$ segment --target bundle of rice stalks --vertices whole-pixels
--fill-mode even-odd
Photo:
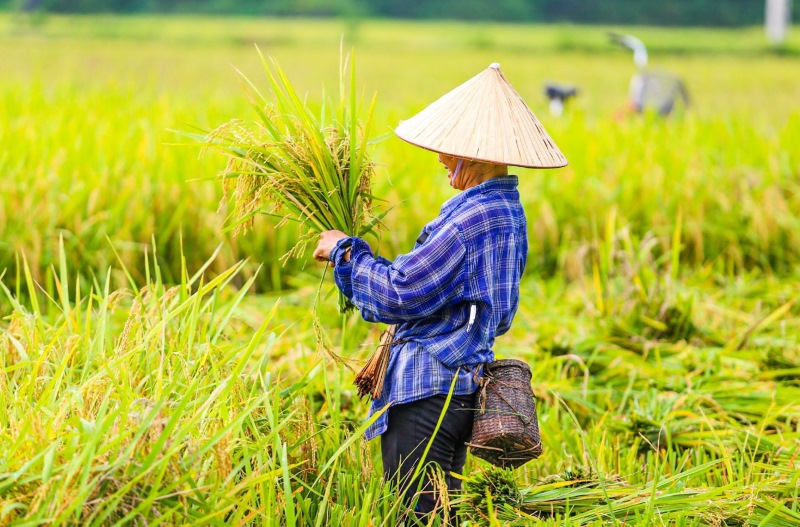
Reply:
[[[372,399],[376,400],[381,396],[386,374],[391,347],[393,343],[396,327],[395,325],[391,325],[381,335],[380,342],[376,350],[372,356],[356,377],[354,381],[359,396],[363,396],[369,394]]]
[[[608,430],[624,435],[631,444],[638,444],[639,454],[654,450],[670,450],[680,452],[687,450],[701,450],[713,456],[722,456],[745,453],[751,458],[766,459],[780,451],[780,446],[758,430],[751,428],[744,428],[709,397],[700,395],[675,395],[653,396],[644,404],[636,403],[622,415],[616,416],[608,421]]]
[[[463,481],[463,490],[461,499],[455,501],[459,514],[466,519],[479,523],[489,519],[495,510],[502,510],[507,506],[513,509],[519,507],[521,496],[520,489],[513,470],[490,466],[476,473]]]
[[[598,519],[620,519],[642,517],[649,513],[658,516],[684,512],[690,508],[696,517],[706,519],[706,524],[717,524],[716,520],[730,497],[723,495],[722,490],[717,488],[687,488],[684,482],[717,466],[720,461],[712,461],[645,485],[632,485],[618,477],[600,476],[587,469],[569,471],[560,478],[549,478],[522,490],[520,510],[540,518],[571,515],[576,524]]]
[[[729,526],[766,525],[773,527],[795,527],[800,524],[800,514],[793,505],[794,500],[789,500],[782,502],[769,495],[743,496],[733,500],[721,515],[719,525]]]
[[[494,468],[479,472],[465,479],[461,496],[455,501],[460,515],[480,525],[494,525],[499,523],[515,525],[530,525],[532,520],[571,518],[570,524],[581,525],[599,520],[638,524],[651,524],[657,518],[668,521],[671,515],[680,517],[690,510],[699,525],[770,525],[783,526],[794,525],[800,515],[792,507],[796,493],[796,479],[775,481],[771,484],[753,486],[739,480],[723,487],[687,487],[686,482],[714,470],[723,461],[713,460],[646,484],[632,484],[619,477],[600,476],[588,467],[566,468],[562,473],[551,475],[532,485],[519,487],[513,471]]]
[[[744,424],[757,425],[769,416],[769,427],[779,431],[783,430],[790,431],[796,430],[800,424],[800,388],[785,383],[742,381],[736,381],[723,377],[717,377],[702,384],[703,392],[731,417]]]
[[[690,297],[671,302],[668,298],[640,299],[628,307],[628,311],[608,320],[608,341],[619,346],[642,354],[655,342],[666,343],[689,342],[699,346],[722,345],[721,341],[713,334],[696,326],[692,320],[693,298]]]
[[[761,354],[760,365],[765,372],[760,377],[772,379],[788,383],[796,386],[800,385],[800,350],[794,348],[790,345],[769,345]]]
[[[717,490],[685,488],[678,480],[686,474],[664,479],[654,484],[656,488],[631,486],[619,477],[600,477],[587,467],[566,468],[562,473],[552,475],[533,485],[521,488],[516,483],[514,473],[508,470],[494,469],[479,472],[464,481],[464,490],[461,497],[457,502],[460,514],[481,524],[493,524],[492,518],[528,525],[530,520],[571,516],[579,525],[583,521],[593,520],[615,516],[622,518],[644,513],[649,507],[661,514],[680,512],[693,503],[702,503],[703,507],[697,511],[701,515],[717,515],[720,509],[707,499],[714,496]],[[697,467],[686,472],[698,472]],[[708,463],[703,469],[710,468]]]
[[[375,166],[368,156],[369,135],[375,100],[374,96],[363,124],[358,120],[359,102],[355,92],[356,81],[354,61],[350,61],[350,81],[345,81],[348,58],[341,60],[340,97],[337,105],[324,99],[318,115],[301,99],[276,61],[269,64],[259,52],[273,98],[265,98],[250,80],[237,70],[244,89],[259,118],[255,121],[234,120],[224,124],[204,136],[193,136],[208,147],[222,152],[230,159],[221,174],[225,191],[221,205],[231,206],[226,228],[240,235],[252,227],[255,216],[263,214],[279,217],[281,225],[288,221],[297,222],[303,230],[297,242],[280,260],[303,255],[307,246],[321,231],[338,230],[350,235],[362,237],[375,233],[380,221],[373,208],[372,181]],[[342,312],[351,307],[340,294],[339,307]]]

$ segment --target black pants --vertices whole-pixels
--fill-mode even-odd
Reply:
[[[387,480],[399,481],[405,504],[410,504],[418,489],[419,481],[410,480],[431,438],[445,403],[447,395],[437,395],[428,398],[390,408],[388,412],[388,427],[382,436],[381,444],[384,473]],[[467,447],[464,443],[470,440],[474,416],[475,395],[453,395],[441,426],[432,443],[424,464],[434,462],[440,466],[445,475],[449,491],[461,490],[461,480],[450,476],[450,472],[461,473],[466,460]],[[415,509],[419,517],[434,511],[437,500],[431,485],[428,471],[424,471],[422,491]]]

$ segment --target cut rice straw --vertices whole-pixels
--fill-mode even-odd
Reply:
[[[385,380],[391,347],[394,343],[394,338],[396,326],[391,324],[381,335],[380,342],[376,350],[363,368],[357,375],[354,382],[359,396],[363,396],[369,394],[372,400],[376,400],[380,398]]]

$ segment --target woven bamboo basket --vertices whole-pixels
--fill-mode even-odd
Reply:
[[[472,454],[502,468],[518,467],[539,456],[542,452],[535,400],[531,387],[531,370],[527,364],[518,360],[509,359],[492,362],[485,367],[483,384],[478,397],[479,409],[475,417],[470,448]]]

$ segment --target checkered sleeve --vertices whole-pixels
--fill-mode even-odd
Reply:
[[[345,297],[352,301],[353,292],[352,291],[352,267],[349,261],[345,261],[344,256],[348,249],[352,249],[353,241],[357,238],[350,237],[339,240],[330,253],[329,259],[334,265],[334,279],[337,286]]]
[[[410,253],[398,256],[392,263],[383,258],[375,258],[366,242],[356,237],[350,238],[351,253],[349,262],[344,262],[342,258],[335,258],[334,274],[337,285],[348,298],[358,307],[364,319],[373,322],[394,323],[427,317],[449,303],[460,298],[464,290],[462,269],[465,261],[466,249],[458,231],[453,226],[443,225],[431,234],[425,242]],[[336,251],[336,256],[345,251]],[[346,247],[347,241],[341,244]]]

